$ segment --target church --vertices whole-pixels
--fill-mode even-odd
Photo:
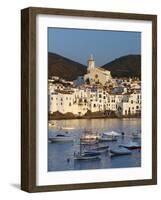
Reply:
[[[89,82],[91,84],[95,84],[99,83],[103,85],[107,84],[105,83],[112,79],[111,74],[111,72],[100,67],[97,67],[95,64],[95,62],[92,55],[91,55],[89,59],[88,58],[87,69],[87,74],[84,75],[84,80],[85,82]]]

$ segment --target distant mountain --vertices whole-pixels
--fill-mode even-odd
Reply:
[[[66,80],[72,81],[76,79],[77,79],[78,76],[82,76],[86,74],[87,68],[88,67],[72,60],[57,54],[53,53],[48,53],[48,76],[58,76],[65,79]],[[141,77],[141,56],[139,55],[127,55],[116,59],[111,62],[104,65],[101,67],[110,71],[111,71],[112,77]]]
[[[127,55],[116,59],[111,62],[104,65],[101,67],[108,70],[111,71],[112,77],[141,77],[141,55]]]
[[[48,53],[48,76],[58,76],[66,80],[72,81],[73,80],[77,79],[78,76],[81,76],[85,74],[87,70],[87,68],[86,66],[74,61],[57,54],[53,53]]]

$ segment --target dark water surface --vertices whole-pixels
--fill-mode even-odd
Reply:
[[[130,141],[134,141],[140,143],[140,139],[132,139],[130,135],[134,132],[141,132],[141,119],[137,118],[133,118],[129,119],[91,119],[57,120],[53,120],[55,127],[49,128],[48,133],[48,138],[53,137],[60,133],[66,134],[74,139],[74,142],[68,143],[48,143],[48,171],[55,171],[74,170],[95,169],[112,168],[141,167],[141,152],[138,150],[132,150],[132,154],[128,155],[114,157],[110,157],[108,152],[101,154],[100,160],[74,160],[74,153],[80,152],[80,142],[79,137],[84,133],[85,129],[89,129],[95,132],[101,133],[109,131],[124,132],[125,136],[124,137],[120,136],[117,141],[111,142],[105,142],[93,145],[82,145],[82,151],[87,151],[93,148],[106,145],[109,145],[110,148],[114,148],[123,143],[127,143]],[[73,129],[68,129],[68,133],[65,133],[67,129],[61,129],[63,128],[75,128]]]

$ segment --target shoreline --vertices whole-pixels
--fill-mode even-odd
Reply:
[[[79,116],[75,116],[63,115],[59,116],[52,114],[51,116],[49,113],[48,118],[49,122],[51,120],[66,120],[81,119],[130,119],[137,118],[141,118],[141,114],[135,115],[119,116],[114,115],[110,116],[96,115],[89,115]]]

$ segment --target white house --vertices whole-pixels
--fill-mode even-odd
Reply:
[[[141,94],[139,93],[135,94],[133,93],[129,95],[125,95],[123,99],[122,98],[122,102],[117,103],[117,112],[122,115],[129,115],[140,114],[141,112]]]

